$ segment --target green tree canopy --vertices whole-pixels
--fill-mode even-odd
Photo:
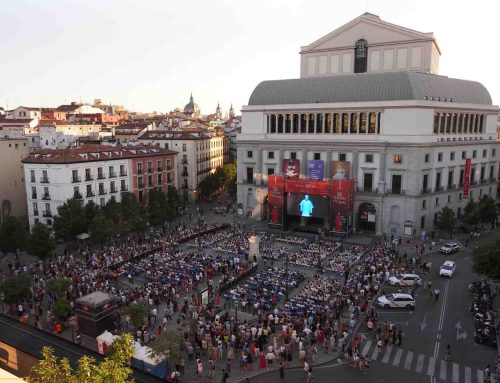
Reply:
[[[167,218],[167,209],[168,203],[166,194],[162,191],[156,188],[155,188],[149,192],[148,208],[148,213],[149,223],[154,226],[158,226],[164,224]]]
[[[27,237],[27,233],[23,224],[21,221],[14,217],[7,217],[0,227],[0,251],[7,252],[14,252],[18,249],[24,249]]]
[[[99,211],[100,210],[98,206],[93,202],[95,201],[90,200],[85,206],[84,208],[85,212],[85,219],[88,225],[90,224]],[[88,232],[88,227],[87,230]]]
[[[26,275],[21,275],[10,278],[6,280],[0,285],[0,289],[4,294],[4,299],[7,304],[16,304],[20,302],[29,298],[30,294],[31,281]]]
[[[102,211],[106,218],[110,219],[114,224],[118,223],[121,218],[122,214],[121,208],[121,204],[117,202],[115,198],[111,198],[102,209]]]
[[[435,223],[435,226],[439,228],[441,230],[449,233],[451,238],[456,221],[454,213],[452,209],[448,207],[444,207],[438,214],[437,219]]]
[[[472,266],[474,271],[479,274],[484,275],[488,277],[496,280],[500,280],[500,238],[497,238],[496,240],[486,245],[481,246],[474,250],[472,258]]]
[[[109,238],[114,234],[114,225],[112,220],[108,218],[100,211],[94,218],[89,228],[90,230],[91,239],[92,243],[97,244],[102,244]]]
[[[152,349],[151,356],[157,356],[155,355],[163,356],[171,362],[175,362],[181,354],[180,348],[183,337],[179,332],[170,330],[165,330],[160,335],[156,337],[154,341],[150,343],[151,351]]]
[[[467,204],[464,209],[464,215],[462,219],[465,224],[470,225],[474,225],[478,224],[481,218],[479,209],[478,205],[475,201],[471,199]]]
[[[65,321],[68,315],[71,311],[71,306],[68,300],[64,297],[58,297],[53,306],[52,311],[55,317],[59,320],[63,322]]]
[[[58,213],[54,218],[54,230],[57,236],[65,240],[73,240],[77,235],[87,231],[87,223],[85,211],[81,200],[73,198],[67,200],[64,204],[58,207]]]
[[[136,329],[140,328],[145,322],[146,318],[148,314],[148,309],[147,305],[143,302],[133,303],[126,307],[125,310],[126,315],[128,315],[130,319],[130,322],[134,327]]]
[[[54,279],[50,279],[47,281],[46,288],[47,291],[57,296],[57,297],[61,297],[65,295],[69,288],[72,284],[72,280],[69,278],[56,278]]]
[[[138,213],[140,213],[141,208],[140,205],[137,200],[135,194],[128,192],[122,194],[121,204],[122,216],[125,221],[127,221],[134,215]]]
[[[53,349],[45,346],[42,350],[42,358],[39,363],[32,368],[30,376],[24,379],[29,383],[110,383],[133,383],[134,380],[129,377],[133,372],[127,364],[134,352],[133,339],[132,335],[128,334],[124,334],[113,342],[111,355],[105,358],[102,362],[98,363],[92,358],[85,356],[79,359],[77,369],[73,370],[67,358],[58,359],[54,354]]]
[[[497,212],[495,202],[489,195],[485,195],[480,198],[478,205],[479,214],[481,218],[481,221],[486,222],[494,222],[497,217]]]
[[[55,248],[55,243],[51,236],[49,229],[44,225],[40,223],[37,223],[33,226],[32,231],[27,240],[26,245],[26,249],[28,253],[43,261],[45,266],[46,259],[50,258]]]

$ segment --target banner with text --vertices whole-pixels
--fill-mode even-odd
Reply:
[[[470,184],[471,164],[471,159],[466,159],[465,163],[463,189],[463,198],[469,198],[470,190]]]
[[[295,180],[286,180],[285,185],[285,192],[289,193],[306,194],[316,195],[329,196],[329,182],[325,181],[319,181]]]
[[[331,205],[331,230],[336,233],[348,233],[352,230],[353,222],[354,194],[354,179],[332,179],[331,184],[332,184]]]
[[[284,183],[283,176],[279,175],[269,175],[268,178],[268,225],[275,227],[283,227],[283,204],[284,200],[283,195],[283,189]]]
[[[306,172],[306,176],[307,180],[319,181],[323,181],[324,175],[324,162],[321,160],[309,160],[307,161]]]
[[[284,178],[289,179],[297,179],[299,178],[300,170],[300,162],[299,160],[289,159],[285,159],[282,163],[282,171]]]

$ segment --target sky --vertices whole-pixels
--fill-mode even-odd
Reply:
[[[225,113],[232,102],[238,115],[242,105],[246,105],[253,89],[263,80],[299,78],[300,47],[311,43],[367,11],[377,15],[383,20],[422,32],[433,32],[441,50],[440,75],[479,81],[490,91],[494,104],[500,104],[500,51],[498,41],[499,33],[500,0],[343,0],[59,0],[0,0],[0,106],[12,108],[20,105],[50,107],[73,101],[92,102],[96,97],[106,102],[126,106],[129,110],[144,112],[156,111],[164,113],[187,104],[191,91],[203,114],[213,113],[219,101]]]

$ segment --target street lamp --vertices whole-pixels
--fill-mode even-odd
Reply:
[[[4,304],[5,296],[4,292],[0,292],[0,300],[2,312],[3,315],[4,313]]]

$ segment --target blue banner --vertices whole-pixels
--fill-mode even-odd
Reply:
[[[322,181],[324,177],[324,161],[322,160],[308,160],[307,163],[306,170],[306,174],[307,180],[320,181]]]

